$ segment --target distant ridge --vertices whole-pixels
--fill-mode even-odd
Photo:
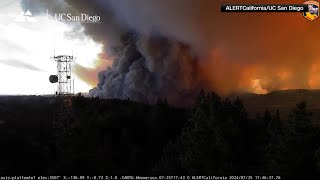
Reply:
[[[298,103],[302,101],[307,101],[307,108],[311,111],[315,113],[316,118],[320,118],[320,89],[291,89],[287,90],[279,90],[271,92],[266,94],[244,93],[238,94],[238,95],[243,101],[246,107],[253,117],[258,113],[263,113],[267,108],[272,111],[279,109],[283,116],[287,116],[294,107]]]

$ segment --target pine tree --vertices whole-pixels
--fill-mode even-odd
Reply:
[[[179,154],[175,153],[179,158],[180,163],[176,163],[176,159],[172,158],[169,164],[179,164],[182,166],[175,169],[183,169],[189,174],[223,174],[226,165],[224,163],[227,156],[226,143],[220,126],[221,120],[221,101],[220,97],[214,93],[206,94],[202,90],[198,97],[197,102],[192,112],[191,116],[184,126],[180,136],[178,136],[174,145],[167,145],[167,147],[175,147],[175,149],[179,149]],[[165,152],[162,156],[162,161],[166,157],[170,157],[170,152]]]
[[[232,150],[229,155],[230,157],[230,161],[233,163],[232,172],[237,174],[240,173],[246,173],[248,170],[248,165],[249,161],[247,157],[248,157],[248,142],[247,140],[249,135],[248,132],[248,115],[246,110],[242,101],[238,96],[233,103],[232,106],[233,106],[232,110],[230,114],[226,114],[227,119],[232,119],[232,121],[228,123],[228,126],[224,126],[224,130],[225,134],[230,145]]]
[[[263,121],[267,129],[268,129],[271,124],[272,119],[271,114],[271,113],[268,108],[267,109],[264,114],[263,119]]]
[[[278,109],[275,114],[272,117],[269,122],[266,130],[267,134],[267,143],[265,149],[265,161],[264,172],[266,173],[275,174],[273,173],[279,174],[282,172],[283,168],[282,159],[282,155],[284,152],[284,147],[285,147],[283,139],[284,138],[283,133],[283,129],[282,123],[280,117],[280,113]],[[266,113],[267,118],[270,118],[269,113]]]
[[[208,142],[210,137],[213,133],[210,127],[209,121],[204,112],[201,108],[197,108],[190,119],[185,127],[182,132],[181,139],[180,139],[185,150],[183,154],[181,159],[181,163],[186,170],[191,174],[196,174],[201,172],[204,168],[204,163],[206,156],[208,149],[209,151]]]
[[[315,152],[318,144],[319,144],[319,140],[314,139],[313,126],[312,128],[311,119],[312,113],[308,112],[306,106],[307,108],[307,102],[301,102],[293,109],[292,113],[288,122],[288,126],[286,132],[286,151],[284,155],[286,156],[287,168],[288,172],[287,173],[293,176],[303,178],[309,178],[313,177],[316,170],[316,160],[314,152]]]

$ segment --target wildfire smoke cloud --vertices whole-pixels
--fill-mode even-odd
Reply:
[[[220,13],[221,1],[203,0],[199,1],[191,0],[132,0],[84,1],[66,0],[66,5],[74,11],[99,14],[102,20],[101,24],[83,24],[87,33],[96,41],[104,44],[105,54],[112,56],[113,64],[100,73],[97,88],[91,91],[91,95],[109,98],[128,98],[150,102],[159,97],[167,97],[173,101],[180,101],[202,88],[216,91],[221,94],[226,95],[233,92],[246,91],[264,93],[278,89],[301,88],[320,88],[320,58],[319,53],[320,49],[319,36],[320,22],[310,22],[302,17],[302,13]],[[271,0],[267,3],[282,4],[288,2],[283,0]],[[254,0],[246,0],[241,3],[258,3]],[[229,0],[224,3],[239,3],[234,0]],[[295,0],[289,3],[303,3],[299,0]],[[123,37],[132,32],[131,38]],[[85,72],[78,75],[85,76]]]

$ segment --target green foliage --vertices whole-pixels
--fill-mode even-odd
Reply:
[[[280,113],[278,109],[272,117],[271,112],[267,109],[264,116],[264,121],[266,128],[265,134],[266,142],[264,150],[264,158],[265,160],[264,165],[265,171],[263,172],[270,174],[282,174],[283,170],[282,163],[282,158],[284,151],[285,146],[282,122],[281,123],[280,117]]]
[[[32,97],[30,101],[21,101],[21,98],[0,99],[0,155],[0,174],[4,175],[9,173],[24,174],[28,172],[41,174],[93,174],[120,175],[124,174],[167,175],[187,174],[192,175],[248,175],[258,174],[269,175],[280,175],[284,177],[306,179],[316,179],[320,174],[320,129],[316,118],[308,110],[308,105],[304,102],[299,103],[292,111],[288,120],[283,118],[283,112],[278,110],[274,112],[268,109],[253,119],[249,117],[243,102],[240,98],[230,98],[223,99],[214,93],[207,93],[201,91],[192,109],[181,109],[170,106],[165,98],[159,98],[153,106],[127,100],[88,98],[78,95],[72,99],[72,110],[67,130],[73,133],[64,133],[57,137],[51,125],[56,106],[49,103],[49,99],[45,99],[38,97]]]
[[[163,170],[159,172],[184,172],[191,175],[208,174],[212,175],[223,174],[260,174],[273,175],[277,174],[286,177],[293,177],[310,178],[319,175],[320,160],[319,145],[319,128],[310,123],[311,114],[306,109],[306,104],[303,102],[297,105],[289,119],[289,123],[285,123],[281,118],[279,109],[273,113],[267,109],[262,117],[258,115],[256,119],[249,119],[246,111],[241,100],[237,97],[232,104],[229,99],[221,101],[220,97],[215,94],[206,94],[202,90],[198,97],[189,119],[185,124],[180,135],[176,138],[174,142],[170,142],[164,149],[161,161],[157,166],[157,170]],[[170,167],[169,171],[166,167]]]
[[[287,174],[293,177],[312,178],[317,175],[316,172],[317,165],[316,163],[317,159],[315,157],[317,150],[320,146],[318,130],[311,122],[312,113],[307,111],[307,102],[301,102],[293,109],[292,113],[289,117],[288,124],[286,128],[285,141],[286,150],[284,155],[287,168]]]
[[[227,99],[224,103],[217,94],[212,93],[206,94],[202,91],[201,91],[197,100],[196,104],[190,117],[184,126],[181,133],[177,138],[174,145],[171,144],[166,147],[173,146],[180,150],[176,156],[180,158],[176,159],[174,164],[181,165],[181,167],[176,167],[176,169],[183,169],[190,174],[218,174],[233,173],[242,170],[241,166],[247,163],[245,157],[246,152],[245,147],[243,147],[246,136],[245,132],[247,127],[247,114],[242,102],[240,99],[236,99],[233,104]],[[163,157],[167,157],[171,152],[164,151]],[[166,163],[171,167],[173,164]],[[176,163],[178,159],[179,163]]]
[[[76,120],[74,126],[78,133],[74,136],[72,141],[78,141],[78,146],[72,145],[66,148],[72,149],[73,154],[78,154],[77,161],[71,160],[71,162],[77,162],[81,160],[87,159],[89,165],[95,164],[95,169],[91,169],[91,173],[120,174],[124,172],[138,172],[145,173],[149,171],[153,168],[153,164],[159,160],[163,147],[171,139],[176,136],[180,130],[181,124],[185,123],[185,110],[170,107],[166,99],[158,99],[156,105],[152,106],[126,100],[104,100],[96,98],[92,98],[76,97],[73,101],[73,113]],[[82,169],[90,169],[83,165]]]

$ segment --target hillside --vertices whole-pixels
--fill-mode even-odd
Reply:
[[[191,109],[185,109],[173,107],[164,99],[159,99],[154,106],[128,100],[89,98],[78,96],[72,97],[71,114],[62,121],[56,113],[61,107],[58,100],[52,103],[52,98],[39,96],[0,96],[0,175],[17,174],[42,174],[46,175],[65,174],[101,174],[110,175],[139,174],[143,175],[182,174],[192,175],[197,174],[211,175],[222,174],[259,174],[272,175],[277,174],[283,177],[306,177],[319,176],[320,152],[320,128],[310,120],[310,110],[319,117],[319,108],[317,104],[320,96],[320,91],[298,90],[272,92],[266,95],[248,94],[242,94],[239,99],[226,100],[213,93],[200,92],[194,105]],[[67,125],[52,129],[52,124],[54,120]],[[281,114],[268,111],[264,113],[267,107],[272,110],[279,109]],[[252,116],[259,112],[262,116],[254,118],[248,118],[247,113]],[[292,113],[288,123],[282,123],[288,119],[289,109]],[[310,106],[298,102],[307,100]],[[301,158],[295,158],[297,153],[301,154]]]
[[[263,113],[267,108],[272,111],[279,109],[282,117],[287,116],[294,107],[298,103],[302,101],[306,101],[310,111],[314,112],[314,117],[319,119],[320,115],[320,90],[295,89],[296,90],[282,90],[276,91],[266,94],[257,94],[249,93],[243,94],[239,96],[243,101],[245,106],[250,113],[251,116],[255,116],[258,113]]]

